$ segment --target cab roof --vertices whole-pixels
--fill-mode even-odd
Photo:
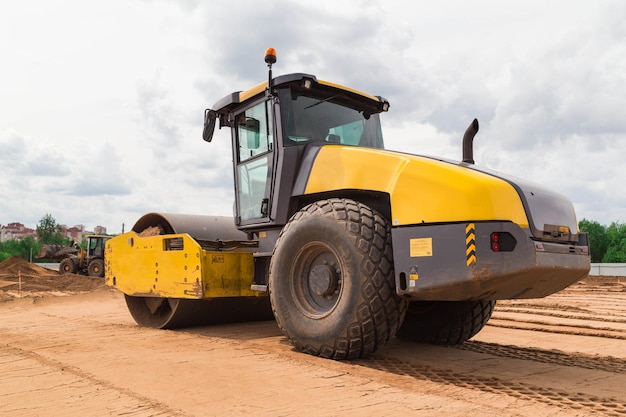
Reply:
[[[280,76],[273,79],[273,88],[279,88],[290,84],[303,85],[307,79],[311,82],[310,88],[317,90],[327,90],[346,93],[360,100],[372,101],[368,104],[373,105],[381,111],[386,111],[389,106],[389,101],[379,96],[375,96],[355,89],[326,81],[320,80],[314,75],[302,73],[293,73]],[[234,92],[219,100],[214,104],[213,109],[219,113],[225,113],[245,102],[264,93],[269,83],[266,81],[243,91]]]

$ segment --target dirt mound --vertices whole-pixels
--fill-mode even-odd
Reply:
[[[18,297],[31,296],[37,297],[53,295],[67,295],[78,292],[89,292],[105,286],[103,278],[86,276],[74,274],[60,274],[56,271],[44,268],[29,262],[20,257],[12,257],[0,263],[0,302],[11,300]]]
[[[39,276],[33,275],[22,275],[21,282],[21,287],[22,291],[32,291],[36,292],[47,291],[76,292],[89,291],[104,286],[104,278],[93,277],[71,274],[52,274]],[[19,290],[20,284],[18,277],[1,277],[0,285],[4,291]]]
[[[39,275],[37,276],[56,274],[56,272],[34,264],[29,262],[22,258],[18,256],[13,256],[0,263],[0,275],[17,275],[19,271],[24,275]]]

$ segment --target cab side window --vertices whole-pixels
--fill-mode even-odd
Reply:
[[[273,128],[269,102],[264,102],[246,110],[242,113],[236,116],[236,122],[238,146],[237,177],[237,204],[238,216],[241,221],[246,221],[267,218],[270,201],[270,194],[272,151],[272,138]]]
[[[263,102],[247,110],[243,113],[237,116],[236,120],[239,144],[239,162],[242,162],[271,150],[272,142],[272,126],[269,109],[268,108],[269,102]]]

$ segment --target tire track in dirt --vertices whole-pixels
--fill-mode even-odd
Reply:
[[[577,312],[589,313],[587,314],[566,314],[562,312],[565,308],[560,308],[558,313],[555,307],[554,312],[550,309],[545,309],[533,304],[516,304],[515,307],[510,307],[498,306],[497,310],[501,313],[511,313],[532,314],[563,319],[571,319],[613,323],[626,324],[626,314],[623,318],[616,315],[616,318],[597,315],[582,309],[570,309]]]
[[[612,357],[599,357],[580,353],[575,355],[570,353],[532,348],[525,348],[512,345],[504,345],[492,343],[469,341],[464,344],[453,348],[461,350],[492,355],[493,356],[531,361],[555,365],[573,367],[617,373],[626,373],[626,360]]]
[[[506,322],[500,322],[497,317],[491,319],[488,325],[494,327],[518,330],[524,330],[559,334],[568,335],[597,337],[611,339],[626,340],[626,334],[620,334],[604,332],[600,330],[611,330],[609,329],[599,329],[599,331],[581,326],[577,326],[574,330],[568,330],[567,328],[572,326],[564,326],[540,327],[550,324],[539,321],[522,321],[518,320],[509,322],[518,324],[509,324]],[[522,324],[528,324],[525,326]]]
[[[537,386],[521,382],[509,381],[494,377],[486,377],[474,375],[461,374],[448,369],[442,369],[424,365],[415,364],[391,357],[376,356],[366,360],[354,361],[355,365],[403,376],[407,376],[417,380],[434,382],[457,387],[508,396],[525,401],[532,401],[550,406],[579,412],[583,412],[587,415],[600,415],[610,417],[621,417],[626,416],[626,404],[616,398],[602,398],[582,393],[571,393],[556,389]]]
[[[590,337],[600,340],[609,339],[626,340],[626,288],[622,284],[613,286],[580,284],[541,300],[509,300],[499,303],[487,327]],[[622,396],[602,396],[601,391],[579,392],[585,389],[574,384],[561,384],[557,379],[540,385],[528,380],[518,380],[511,377],[485,373],[480,369],[468,372],[468,367],[456,365],[449,366],[462,358],[457,356],[446,366],[444,362],[425,362],[421,359],[415,360],[400,356],[379,355],[366,361],[360,361],[357,365],[423,381],[427,381],[511,397],[516,399],[538,403],[561,409],[576,415],[626,416],[626,404]],[[471,352],[490,357],[545,364],[557,370],[566,368],[597,371],[613,378],[626,374],[626,359],[609,356],[599,356],[575,352],[571,352],[476,341],[470,341],[460,346],[444,348]],[[588,374],[588,378],[604,378],[599,374]],[[539,373],[544,372],[538,366],[533,366]],[[578,372],[579,378],[585,374]]]
[[[601,280],[588,277],[587,279],[548,297],[542,299],[518,300],[509,300],[498,302],[499,311],[518,311],[524,309],[531,310],[538,314],[542,311],[545,315],[564,314],[569,318],[587,319],[598,321],[609,321],[621,323],[626,322],[626,283],[606,283],[598,285],[591,285],[587,282],[602,282]]]
[[[530,300],[508,300],[499,302],[488,326],[520,330],[526,330],[558,334],[593,337],[622,340],[626,340],[626,286],[620,283],[613,283],[609,282],[603,285],[591,285],[581,282],[547,298]]]

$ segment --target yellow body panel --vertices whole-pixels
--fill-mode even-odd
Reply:
[[[427,223],[493,220],[511,221],[523,228],[528,228],[528,220],[520,198],[516,190],[507,182],[487,174],[444,162],[411,155],[373,149],[342,146],[323,146],[315,160],[305,190],[306,195],[334,190],[350,189],[379,191],[390,194],[392,219],[393,226]]]
[[[257,84],[257,85],[239,93],[239,101],[242,102],[251,98],[261,93],[266,89],[268,84],[267,82],[268,81]]]
[[[257,292],[249,290],[253,283],[254,269],[253,254],[248,252],[205,251],[193,238],[186,234],[166,235],[141,237],[134,232],[128,232],[107,241],[105,261],[105,281],[107,285],[114,287],[128,295],[196,299],[223,297],[258,296]]]

